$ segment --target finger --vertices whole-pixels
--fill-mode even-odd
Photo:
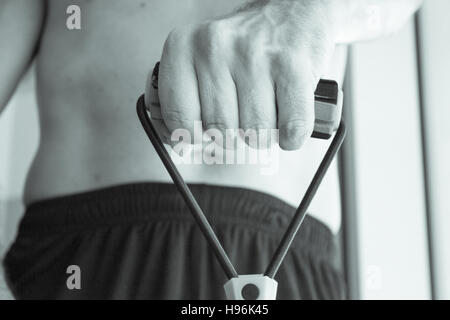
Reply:
[[[168,144],[175,151],[177,145],[186,143],[191,144],[190,136],[187,137],[182,131],[180,135],[180,133],[176,130],[172,133],[169,132],[163,120],[161,110],[161,106],[159,102],[158,93],[157,87],[147,83],[145,97],[146,109],[150,112],[150,116],[152,123],[163,143]],[[186,146],[180,149],[187,151],[192,150]],[[189,141],[186,142],[186,137]]]
[[[152,72],[148,74],[145,92],[145,97],[144,102],[145,100],[146,107],[150,112],[153,120],[154,119],[162,120],[161,107],[159,98],[158,93],[158,88],[159,70],[160,62],[157,62]]]
[[[279,143],[283,150],[298,150],[312,134],[314,125],[314,82],[308,77],[302,76],[301,72],[284,72],[282,76],[277,77],[275,80],[278,115]]]
[[[257,148],[268,148],[272,142],[270,140],[270,130],[277,128],[277,116],[276,109],[274,88],[268,71],[264,73],[264,69],[260,69],[259,71],[241,72],[235,78],[238,95],[240,128],[243,130],[243,138],[250,147]]]
[[[199,90],[201,105],[201,110],[203,126],[207,133],[213,129],[219,130],[222,135],[222,142],[216,141],[221,147],[226,148],[226,143],[234,142],[225,140],[235,138],[226,136],[238,129],[239,125],[239,115],[236,88],[233,80],[226,65],[218,66],[207,66],[207,64],[198,64],[197,71]]]
[[[201,113],[196,72],[190,54],[186,48],[186,41],[175,33],[170,35],[166,43],[160,64],[158,88],[158,93],[161,105],[161,115],[168,130],[171,134],[176,130],[184,129],[188,131],[195,140],[195,121],[201,121]]]
[[[157,76],[159,67],[158,63],[153,71],[154,72],[149,74],[147,81],[145,93],[145,99],[144,99],[146,107],[150,114],[150,118],[162,141],[166,144],[172,145],[170,137],[170,133],[164,123],[161,112],[161,107],[158,95],[158,89]]]

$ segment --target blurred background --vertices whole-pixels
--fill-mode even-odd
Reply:
[[[447,16],[450,11],[450,0],[427,0],[419,13],[398,33],[385,39],[351,45],[345,90],[345,117],[350,128],[348,136],[340,157],[342,200],[344,211],[342,232],[343,256],[350,298],[361,299],[450,299],[450,233],[445,231],[450,228],[450,136],[447,123],[450,119],[450,103],[446,94],[450,87],[450,21]],[[31,69],[0,119],[0,257],[4,254],[14,238],[18,223],[24,210],[21,200],[26,174],[38,144],[39,138],[33,71]],[[0,271],[0,299],[11,298]]]

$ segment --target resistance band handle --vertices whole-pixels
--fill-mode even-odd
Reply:
[[[312,137],[315,138],[328,140],[338,128],[340,123],[343,103],[343,93],[336,81],[321,79],[319,82],[315,92],[315,123]]]
[[[343,98],[343,94],[337,82],[333,80],[329,80],[321,79],[319,82],[315,92],[315,122],[312,137],[315,138],[328,140],[338,128],[340,122],[342,109]],[[145,97],[146,105],[150,112],[151,119],[158,121],[163,125],[163,121],[161,107],[158,95],[158,90],[159,68],[160,63],[158,62],[155,66],[150,80],[147,85]]]

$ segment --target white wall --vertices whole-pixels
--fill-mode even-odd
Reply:
[[[413,24],[411,22],[397,34],[388,38],[355,45],[352,51],[352,92],[346,92],[347,96],[351,95],[355,123],[354,130],[356,137],[355,145],[358,199],[359,242],[361,294],[363,299],[430,299],[429,277],[426,234],[424,195],[422,176],[422,166],[420,126]]]
[[[449,128],[450,118],[450,101],[448,96],[450,85],[450,20],[448,16],[450,11],[450,0],[427,0],[420,15],[421,19],[423,46],[422,54],[423,58],[424,96],[426,111],[426,132],[429,155],[428,162],[428,170],[430,177],[430,197],[432,217],[433,239],[435,258],[435,266],[437,299],[450,299],[450,181],[450,132]]]

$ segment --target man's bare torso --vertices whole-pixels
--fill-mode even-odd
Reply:
[[[37,59],[37,89],[41,131],[40,146],[28,177],[25,193],[25,201],[29,203],[44,199],[116,185],[133,182],[167,182],[171,181],[143,131],[136,116],[135,105],[137,99],[144,91],[148,72],[160,58],[164,42],[168,34],[174,27],[201,21],[229,12],[245,1],[240,0],[226,1],[196,0],[185,1],[171,0],[160,1],[152,0],[101,0],[81,1],[49,0],[46,22]],[[311,140],[301,150],[293,152],[280,152],[279,167],[275,175],[262,175],[259,165],[181,165],[180,169],[187,182],[245,187],[274,195],[294,206],[298,204],[325,150],[327,143]],[[335,232],[339,226],[339,206],[336,174],[333,170],[325,180],[311,208],[311,214],[326,222]],[[74,3],[81,8],[81,30],[68,30],[66,26],[66,8]]]

